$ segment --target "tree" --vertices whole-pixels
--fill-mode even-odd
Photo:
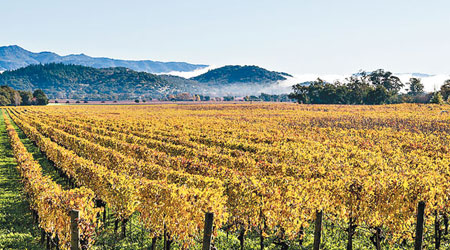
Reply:
[[[139,99],[135,99],[135,103],[139,103],[140,102]]]
[[[8,86],[0,86],[0,96],[2,96],[3,97],[1,103],[1,105],[16,105],[14,106],[22,105],[22,100],[21,93]]]
[[[234,100],[234,96],[224,96],[223,99],[223,101],[233,101]]]
[[[444,99],[445,99],[449,98],[450,94],[450,79],[448,80],[446,80],[442,86],[441,85],[440,91]]]
[[[17,106],[21,105],[22,101],[21,97],[18,91],[14,91],[13,96],[13,100],[12,105],[13,103],[16,107]]]
[[[424,92],[424,86],[421,82],[421,79],[419,78],[410,78],[409,82],[406,84],[409,85],[408,94],[409,95],[415,96],[416,95],[423,94]]]
[[[301,84],[297,84],[293,86],[292,87],[294,92],[289,94],[289,98],[297,100],[298,103],[300,104],[309,103],[308,93],[309,87]]]
[[[430,101],[430,103],[439,104],[444,104],[444,100],[441,93],[442,92],[436,91]]]
[[[0,95],[0,106],[6,106],[11,104],[10,100],[3,95]]]
[[[372,72],[367,75],[367,79],[375,86],[379,86],[380,85],[384,87],[387,91],[395,93],[398,93],[400,90],[404,85],[398,77],[394,76],[391,72],[387,71],[382,70],[384,69],[379,69],[377,70]]]
[[[48,99],[44,92],[40,89],[38,89],[33,92],[33,96],[37,105],[47,105],[48,103]]]
[[[348,105],[349,104],[364,104],[364,101],[367,95],[371,88],[367,80],[367,76],[365,72],[363,71],[346,79],[347,83],[346,86],[348,90],[348,94],[346,96]]]
[[[297,102],[301,103],[324,104],[359,104],[363,103],[364,96],[366,91],[362,91],[363,87],[362,81],[357,78],[351,77],[348,84],[345,84],[338,81],[331,83],[326,82],[319,78],[316,81],[298,84],[293,86],[294,93],[287,96],[288,98],[297,100]],[[274,95],[269,97],[274,100],[275,99]]]
[[[4,96],[3,97],[0,104],[3,105],[9,105],[14,104],[14,94],[15,90],[7,86],[0,86],[0,96]]]
[[[176,95],[175,98],[176,101],[192,101],[193,99],[193,97],[188,93],[180,93]]]
[[[366,97],[365,102],[367,104],[377,105],[381,104],[385,104],[389,98],[390,97],[389,93],[385,87],[381,85],[379,85],[374,88],[372,87],[370,91],[368,93]]]

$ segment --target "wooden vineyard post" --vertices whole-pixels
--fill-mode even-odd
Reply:
[[[126,237],[126,225],[128,221],[128,219],[123,219],[122,222],[122,233],[121,237],[124,238]]]
[[[245,238],[245,229],[242,229],[240,232],[239,237],[238,235],[238,239],[240,242],[240,250],[244,250]]]
[[[417,216],[416,234],[415,239],[415,250],[422,250],[423,233],[424,219],[424,214],[425,204],[422,200],[418,205]]]
[[[43,245],[45,242],[45,237],[46,235],[44,229],[41,228],[40,231],[41,229],[41,238],[40,243]]]
[[[208,212],[206,213],[205,214],[204,235],[203,238],[203,246],[202,250],[210,250],[211,246],[211,238],[213,226],[213,222],[214,214],[209,212]]]
[[[70,212],[71,224],[70,228],[71,230],[71,250],[81,250],[80,240],[80,236],[78,224],[79,218],[79,211],[77,210],[73,210]]]
[[[55,243],[56,249],[57,250],[61,249],[59,247],[59,239],[58,235],[56,235],[55,239]]]
[[[317,211],[316,214],[315,226],[314,237],[314,250],[319,250],[320,248],[321,236],[322,222],[323,212],[321,211]]]
[[[166,227],[164,223],[163,239],[163,249],[166,250],[167,248],[166,243],[167,245],[167,242],[166,237],[167,239]]]
[[[51,242],[50,234],[48,233],[46,233],[46,249],[49,250],[50,250],[50,240]]]
[[[378,227],[377,226],[375,236],[375,240],[376,250],[381,250],[381,229],[382,228]]]
[[[435,245],[435,249],[438,250],[440,249],[441,240],[442,232],[440,228],[439,213],[437,209],[435,212]]]
[[[149,250],[155,250],[156,249],[157,237],[153,237],[152,239],[151,248],[150,246]]]
[[[351,216],[349,219],[348,233],[347,248],[345,249],[350,250],[354,249],[353,248],[353,236],[355,233],[356,227],[357,226],[352,223],[354,222]]]
[[[447,216],[445,212],[444,213],[443,215],[444,219],[444,234],[447,235],[448,235],[448,231],[449,221]]]
[[[106,203],[103,208],[104,208],[103,213],[103,222],[105,225],[106,227],[106,218],[107,216]]]

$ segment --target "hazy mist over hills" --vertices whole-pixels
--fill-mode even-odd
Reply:
[[[131,72],[120,70],[113,71],[107,70],[96,71],[86,68],[76,70],[95,74],[96,79],[102,79],[101,88],[93,82],[89,82],[90,86],[97,86],[92,89],[86,86],[87,78],[72,76],[68,78],[54,78],[47,76],[37,78],[21,71],[3,77],[2,83],[12,85],[20,89],[30,90],[41,86],[48,91],[51,97],[78,96],[82,97],[87,96],[98,98],[106,95],[110,96],[119,95],[130,98],[141,95],[159,97],[166,94],[178,93],[183,91],[212,96],[238,96],[257,95],[262,93],[271,94],[286,94],[292,92],[292,86],[298,83],[310,82],[320,78],[327,82],[344,81],[352,74],[291,74],[267,70],[256,66],[241,66],[237,65],[213,66],[192,64],[181,62],[134,61],[105,58],[94,58],[83,54],[62,56],[51,52],[34,53],[15,45],[0,47],[0,71],[20,69],[29,65],[57,63],[78,65],[101,69],[113,68],[117,67],[131,69]],[[394,73],[404,83],[408,82],[411,77],[421,78],[427,93],[437,90],[450,76],[443,74],[434,75],[423,73]],[[62,70],[69,69],[58,67],[59,72],[44,67],[39,69],[39,74],[60,74]],[[117,88],[117,81],[123,81],[124,87]],[[125,79],[116,79],[118,72],[127,78]],[[153,73],[157,75],[143,75],[136,72]],[[84,79],[83,82],[77,82],[77,79]],[[142,80],[143,77],[152,81]],[[68,70],[73,73],[73,67]],[[111,78],[111,71],[115,74]],[[75,93],[78,89],[81,93]]]

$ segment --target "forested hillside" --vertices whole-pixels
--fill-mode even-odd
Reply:
[[[159,75],[136,71],[121,67],[100,69],[77,65],[67,65],[60,63],[51,63],[43,65],[32,65],[12,71],[6,71],[0,75],[0,85],[7,85],[19,90],[29,90],[42,89],[52,99],[75,99],[98,100],[128,100],[136,98],[163,98],[173,94],[185,93],[218,96],[234,95],[243,96],[257,94],[259,89],[284,79],[288,74],[273,72],[254,66],[227,66],[210,71],[195,78],[187,79],[182,77],[169,75]]]
[[[288,79],[285,77],[292,77],[289,74],[281,72],[269,71],[265,69],[255,66],[247,66],[231,65],[215,69],[209,71],[201,75],[192,78],[190,79],[205,83],[227,84],[232,83],[261,83],[274,82]]]
[[[4,72],[0,76],[0,85],[7,85],[20,90],[27,90],[42,89],[52,98],[112,99],[117,100],[133,98],[137,96],[159,97],[168,94],[190,90],[187,88],[178,88],[176,83],[168,81],[157,75],[143,72],[138,72],[125,68],[111,68],[99,69],[76,65],[53,64],[53,63],[45,65],[31,65],[17,70]]]

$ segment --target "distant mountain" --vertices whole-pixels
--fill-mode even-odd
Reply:
[[[408,76],[418,78],[424,78],[433,77],[434,75],[423,73],[394,73],[394,75],[399,76]]]
[[[224,84],[247,83],[273,83],[279,81],[286,80],[286,77],[293,77],[286,73],[281,72],[269,71],[265,69],[261,68],[257,66],[246,66],[230,65],[210,70],[205,73],[195,77],[189,79],[204,83]]]
[[[15,45],[0,47],[0,71],[13,70],[33,64],[39,64],[58,63],[79,65],[97,68],[122,67],[128,68],[137,71],[142,71],[150,73],[167,73],[173,71],[178,71],[182,72],[191,71],[207,67],[207,65],[195,64],[191,64],[183,62],[163,62],[147,60],[138,61],[128,60],[122,60],[107,58],[97,58],[88,56],[83,54],[62,56],[52,52],[46,52],[34,53]]]
[[[435,76],[433,75],[422,73],[412,73],[412,74],[413,77],[422,78]]]

